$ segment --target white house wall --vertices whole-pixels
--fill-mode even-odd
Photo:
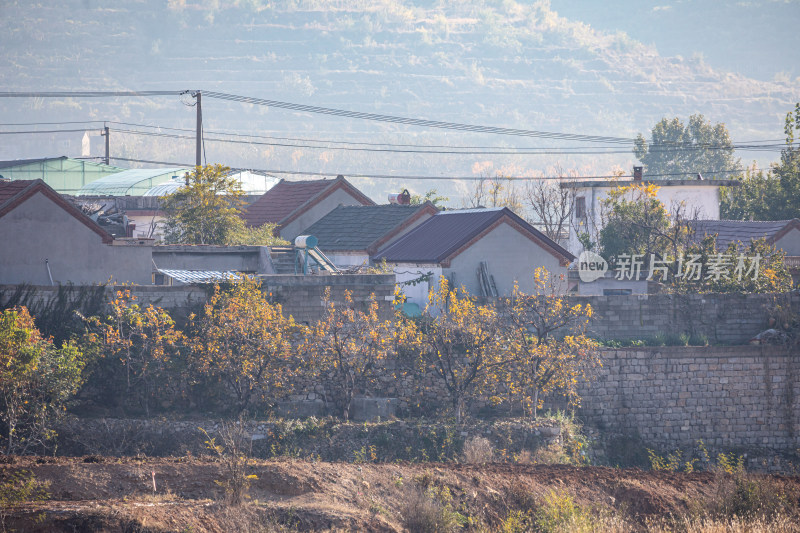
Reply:
[[[533,279],[535,268],[545,267],[552,276],[566,275],[566,268],[560,266],[558,259],[510,225],[505,223],[498,226],[452,260],[449,268],[443,268],[445,278],[455,273],[455,285],[464,287],[472,294],[478,297],[481,293],[476,272],[481,262],[486,260],[489,272],[494,278],[500,296],[511,294],[515,280],[519,282],[519,286],[522,291],[530,293],[535,290]]]
[[[431,288],[438,286],[438,281],[442,275],[442,269],[440,265],[432,264],[404,263],[397,263],[392,265],[396,278],[396,284],[406,296],[408,302],[417,304],[422,310],[426,306],[429,292]],[[413,285],[404,283],[421,278],[430,272],[432,274],[428,281],[422,281]]]
[[[800,256],[800,230],[793,228],[782,237],[775,242],[775,246],[785,251],[787,256]]]
[[[114,246],[103,243],[100,235],[89,228],[41,193],[37,193],[0,218],[0,284],[17,284],[24,283],[49,285],[50,281],[45,260],[48,261],[54,282],[59,283],[91,284],[107,282],[111,277],[115,282],[127,282],[148,285],[152,283],[151,246]]]
[[[656,195],[670,213],[682,206],[685,216],[705,220],[719,220],[719,187],[710,185],[677,185],[673,186],[660,186]],[[608,198],[608,193],[617,187],[610,186],[606,187],[588,187],[575,189],[575,199],[585,197],[586,217],[584,221],[577,219],[573,216],[570,226],[569,242],[567,248],[573,255],[578,256],[583,250],[578,238],[579,233],[589,233],[592,240],[596,240],[602,227],[602,202]]]

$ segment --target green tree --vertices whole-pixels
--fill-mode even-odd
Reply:
[[[244,225],[239,215],[244,205],[243,192],[238,181],[227,175],[228,167],[218,165],[197,166],[189,176],[187,185],[162,198],[162,209],[165,214],[165,241],[169,243],[194,244],[227,244],[234,232]]]
[[[687,126],[678,117],[671,119],[664,118],[653,127],[649,144],[642,134],[638,135],[635,142],[634,153],[645,167],[645,176],[650,175],[652,179],[693,179],[697,173],[702,173],[705,178],[720,179],[727,179],[732,171],[741,171],[740,159],[734,157],[734,149],[727,129],[723,123],[712,125],[710,121],[706,121],[702,114],[690,116]]]
[[[75,394],[82,383],[85,364],[82,353],[76,344],[70,341],[57,348],[50,339],[43,338],[25,307],[4,310],[0,316],[0,420],[3,424],[6,453],[24,453],[32,447],[42,446],[55,435],[51,428],[52,422],[62,414],[69,399]]]
[[[445,203],[449,201],[449,197],[441,196],[436,188],[429,190],[423,195],[412,194],[410,201],[411,205],[419,205],[429,201],[435,206],[440,209],[443,208]]]
[[[800,149],[797,145],[796,134],[800,129],[800,103],[797,103],[793,112],[786,113],[784,131],[786,138],[786,144],[781,154],[780,162],[774,164],[768,173],[752,169],[748,171],[737,187],[725,188],[721,190],[720,214],[723,219],[746,220],[782,220],[800,217]]]

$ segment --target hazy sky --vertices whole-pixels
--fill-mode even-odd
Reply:
[[[724,0],[620,0],[609,2],[590,0],[551,0],[551,8],[563,16],[586,23],[598,30],[611,31],[624,31],[631,37],[646,44],[654,44],[662,55],[669,56],[680,55],[687,58],[700,53],[712,67],[739,73],[761,80],[771,80],[782,72],[794,79],[800,76],[800,0],[760,0],[746,1]]]

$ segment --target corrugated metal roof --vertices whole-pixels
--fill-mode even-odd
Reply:
[[[402,237],[379,252],[375,257],[375,261],[385,260],[391,262],[440,263],[450,256],[476,236],[503,217],[507,217],[550,249],[553,253],[570,261],[575,259],[570,253],[534,228],[508,208],[482,208],[439,212]]]
[[[318,238],[319,243],[318,247],[322,250],[364,250],[412,217],[422,209],[425,205],[406,205],[390,204],[371,206],[339,206],[324,217],[305,230],[302,234],[309,234]]]
[[[227,176],[231,177],[237,180],[245,194],[252,195],[263,194],[269,190],[281,180],[263,173],[246,170],[236,170],[228,172]],[[180,177],[155,186],[142,194],[142,196],[164,196],[175,192],[185,185],[185,180]]]
[[[181,283],[188,284],[207,284],[241,279],[242,274],[234,271],[215,271],[193,270],[159,269],[157,271]]]
[[[0,161],[0,169],[9,168],[13,167],[39,163],[47,161],[56,160],[62,160],[68,158],[65,156],[59,156],[61,157],[47,158],[21,159],[15,160],[10,160]]]
[[[717,235],[716,241],[718,250],[726,249],[730,243],[738,241],[748,245],[753,240],[764,238],[770,241],[789,224],[800,226],[800,219],[768,221],[743,221],[721,220],[695,220],[688,223],[695,232],[694,241],[699,241],[708,235]]]
[[[186,172],[191,172],[190,168],[169,168],[167,169],[133,169],[106,176],[87,184],[80,189],[77,195],[103,195],[118,196],[132,194],[142,195],[154,186],[169,181],[175,176],[181,176]]]

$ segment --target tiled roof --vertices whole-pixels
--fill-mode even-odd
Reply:
[[[373,202],[345,180],[341,175],[333,180],[289,181],[283,180],[274,186],[257,200],[248,206],[242,216],[248,226],[260,226],[267,223],[283,224],[287,222],[305,206],[314,204],[316,200],[325,196],[333,191],[335,187],[342,187],[346,188],[365,205],[371,205]]]
[[[440,263],[454,254],[485,230],[505,217],[511,222],[539,242],[554,255],[565,261],[571,261],[575,258],[566,250],[537,230],[507,208],[483,208],[440,212],[424,222],[402,237],[379,252],[374,259],[396,262]]]
[[[319,248],[326,251],[333,250],[352,250],[365,251],[373,244],[394,231],[399,230],[401,226],[423,210],[430,210],[431,204],[409,205],[390,204],[388,205],[362,206],[339,206],[302,233],[317,237],[319,241]]]
[[[5,203],[9,201],[18,194],[36,182],[35,180],[16,180],[14,181],[0,181],[0,209],[1,211]]]
[[[293,182],[282,180],[248,207],[242,216],[249,226],[260,226],[266,223],[279,223],[290,215],[298,208],[328,188],[334,182],[330,180],[300,181]]]
[[[739,241],[746,244],[755,239],[766,238],[768,242],[772,242],[784,232],[790,226],[800,227],[800,220],[796,219],[789,220],[769,221],[742,221],[720,220],[698,220],[690,221],[690,225],[695,231],[695,240],[699,241],[707,235],[717,235],[716,241],[718,249],[725,249],[732,242]]]
[[[71,203],[66,200],[42,180],[24,180],[0,181],[0,218],[38,192],[43,194],[69,214],[98,234],[104,243],[108,244],[113,241],[113,237]]]

